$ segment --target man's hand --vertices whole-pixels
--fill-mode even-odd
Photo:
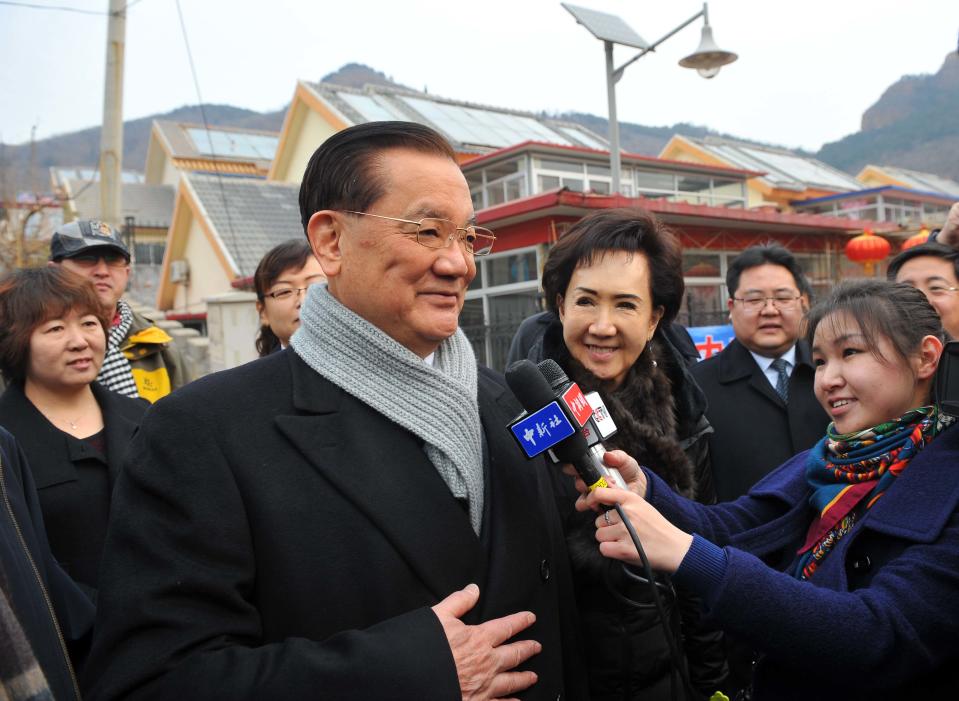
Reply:
[[[936,241],[943,244],[959,249],[959,202],[956,202],[951,208],[945,223],[937,237]]]
[[[541,643],[531,640],[519,641],[505,645],[503,643],[535,622],[535,616],[530,612],[520,612],[473,626],[466,625],[459,619],[475,606],[479,597],[479,587],[470,583],[466,588],[451,594],[432,608],[442,625],[452,651],[464,701],[477,701],[489,699],[507,699],[510,695],[527,689],[537,681],[537,675],[530,671],[511,671],[541,650]]]

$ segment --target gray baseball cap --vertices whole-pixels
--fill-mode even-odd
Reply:
[[[62,225],[56,229],[51,240],[50,259],[54,261],[75,256],[93,248],[108,248],[119,252],[129,261],[130,253],[117,231],[104,222],[93,220],[76,220]]]

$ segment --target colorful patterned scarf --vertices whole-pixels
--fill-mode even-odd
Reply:
[[[941,415],[933,405],[909,411],[897,420],[883,423],[873,427],[847,434],[834,434],[834,424],[830,424],[826,435],[810,452],[806,467],[806,479],[812,491],[808,501],[817,514],[809,528],[805,542],[798,552],[799,558],[793,574],[798,579],[808,579],[839,540],[851,530],[859,517],[876,503],[915,455],[952,421],[952,417]]]

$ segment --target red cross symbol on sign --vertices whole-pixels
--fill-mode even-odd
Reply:
[[[706,335],[704,341],[704,342],[696,344],[696,348],[705,358],[709,358],[715,353],[720,352],[723,348],[722,342],[714,341],[712,335]]]

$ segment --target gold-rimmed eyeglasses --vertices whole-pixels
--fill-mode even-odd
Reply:
[[[417,243],[427,248],[438,249],[447,248],[457,236],[463,244],[466,251],[476,256],[482,256],[491,253],[496,237],[491,230],[471,225],[464,227],[458,227],[451,221],[446,219],[429,217],[416,221],[362,212],[347,210],[341,210],[346,213],[361,216],[371,217],[398,222],[417,227],[415,232],[404,232],[410,236],[414,236]]]
[[[792,310],[801,298],[801,295],[783,294],[768,297],[757,295],[749,295],[743,298],[733,297],[735,301],[740,303],[745,312],[753,314],[759,312],[765,307],[767,302],[771,302],[775,309],[782,311]]]

